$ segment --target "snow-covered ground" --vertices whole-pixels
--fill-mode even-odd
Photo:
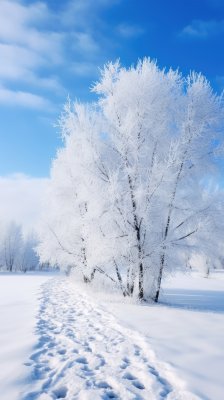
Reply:
[[[62,276],[4,276],[0,275],[0,299],[1,315],[0,338],[0,351],[1,400],[50,400],[64,398],[68,400],[126,399],[169,400],[191,400],[200,398],[204,400],[223,400],[222,381],[222,373],[224,365],[224,280],[220,277],[210,279],[183,277],[178,277],[165,285],[162,298],[163,304],[152,306],[125,304],[103,298],[99,296],[93,300],[90,294],[83,294],[83,290],[70,280]]]
[[[13,274],[1,273],[0,276],[0,398],[3,400],[9,400],[20,399],[19,392],[22,388],[27,374],[27,368],[24,364],[26,360],[31,352],[36,340],[34,332],[36,312],[38,311],[38,292],[42,283],[49,279],[49,274]]]
[[[24,400],[36,399],[47,400],[60,398],[75,399],[125,399],[147,399],[192,400],[197,398],[186,391],[183,384],[173,373],[168,366],[157,360],[149,345],[141,335],[120,325],[112,315],[100,307],[67,279],[58,278],[47,282],[43,285],[43,291],[37,327],[38,343],[30,358],[30,382],[23,397]]]
[[[186,382],[188,388],[204,400],[224,400],[224,381],[223,377],[224,367],[224,273],[217,273],[206,279],[199,275],[189,276],[178,275],[163,284],[163,294],[160,300],[163,304],[148,306],[142,306],[126,304],[116,304],[112,302],[105,305],[123,324],[144,334],[158,357],[171,365],[181,379]]]

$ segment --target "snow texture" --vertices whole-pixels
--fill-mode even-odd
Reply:
[[[97,399],[176,400],[223,400],[223,379],[222,375],[224,354],[224,283],[223,274],[213,273],[209,280],[199,276],[189,277],[181,275],[163,284],[162,303],[156,306],[121,303],[120,299],[98,294],[93,297],[91,292],[83,294],[83,287],[60,275],[45,274],[0,274],[0,306],[1,314],[0,337],[0,378],[1,400],[44,400],[67,399],[93,400]]]
[[[39,288],[42,283],[49,279],[49,275],[41,273],[29,274],[23,274],[1,273],[0,276],[0,390],[0,394],[1,400],[22,400],[18,394],[23,386],[27,373],[27,367],[23,364],[35,345],[36,337],[34,336],[33,329],[35,325],[35,317],[37,310],[37,300]]]
[[[122,324],[143,334],[147,339],[158,357],[171,365],[181,379],[187,382],[188,388],[204,400],[223,400],[224,396],[223,378],[224,362],[224,272],[212,272],[208,279],[193,273],[193,276],[179,274],[175,277],[163,283],[161,302],[158,306],[142,306],[131,304],[120,304],[104,302],[106,310],[112,312]]]
[[[26,391],[22,396],[22,400],[78,399],[105,399],[137,399],[158,400],[162,399],[173,400],[196,400],[198,397],[184,390],[184,385],[173,373],[169,366],[158,361],[150,347],[142,335],[126,328],[117,323],[115,318],[91,301],[89,297],[82,294],[68,279],[59,277],[43,283],[42,295],[36,333],[39,338],[38,343],[30,359],[30,382]]]

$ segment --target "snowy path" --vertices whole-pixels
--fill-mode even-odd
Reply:
[[[39,339],[38,343],[27,364],[31,372],[28,387],[22,398],[23,400],[78,399],[82,400],[115,399],[179,400],[194,400],[199,398],[183,390],[182,384],[165,364],[157,361],[154,354],[142,336],[119,325],[114,317],[99,308],[87,297],[76,291],[74,286],[67,278],[56,277],[43,284],[36,333]]]

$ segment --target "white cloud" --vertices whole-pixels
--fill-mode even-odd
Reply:
[[[143,34],[144,34],[144,30],[141,27],[127,24],[125,23],[121,24],[117,27],[117,32],[122,36],[126,38],[132,38],[137,37]]]
[[[1,17],[0,32],[0,40],[7,43],[11,43],[27,47],[34,51],[39,52],[48,56],[54,56],[55,50],[59,48],[61,40],[61,37],[59,33],[48,31],[44,32],[37,26],[41,23],[45,21],[49,23],[53,17],[52,17],[45,3],[37,2],[26,6],[15,0],[2,0],[0,3],[0,13]]]
[[[53,110],[52,104],[46,99],[44,97],[31,93],[23,91],[21,91],[11,90],[0,86],[0,103],[6,105],[18,106],[33,109],[39,109],[46,110],[50,112]]]
[[[99,52],[100,48],[98,44],[89,33],[85,32],[75,32],[72,34],[72,38],[74,41],[73,49],[78,51],[81,52],[82,55],[86,53],[89,54],[93,54]]]
[[[58,11],[54,11],[54,4],[44,0],[40,1],[36,0],[30,2],[26,0],[0,0],[0,77],[1,81],[0,92],[0,101],[3,105],[5,95],[5,104],[10,105],[15,104],[23,106],[42,108],[49,102],[43,98],[47,95],[51,95],[48,91],[54,91],[56,95],[61,95],[68,91],[62,88],[63,78],[67,84],[66,73],[74,72],[78,76],[95,76],[97,68],[105,60],[108,49],[114,49],[114,43],[104,34],[108,27],[104,22],[102,11],[113,6],[123,0],[66,0],[60,4]],[[120,34],[124,37],[130,37],[141,33],[139,28],[122,25]],[[17,90],[12,90],[14,84]]]
[[[0,176],[0,190],[1,194],[0,199],[0,220],[6,222],[14,220],[16,222],[23,225],[25,230],[32,230],[38,223],[40,218],[42,202],[44,197],[45,192],[49,182],[48,178],[32,178],[22,174],[15,174],[8,176]]]
[[[73,53],[76,62],[93,62],[93,56],[94,58],[94,62],[100,64],[105,55],[109,47],[114,47],[113,39],[106,35],[104,32],[111,28],[104,21],[103,12],[104,10],[112,7],[124,0],[68,0],[64,8],[60,15],[60,23],[65,30],[69,30],[70,34],[68,40],[70,43]],[[110,31],[113,32],[113,26]]]
[[[67,26],[70,26],[87,30],[93,25],[96,26],[96,23],[101,23],[99,16],[99,12],[105,8],[111,7],[119,3],[122,0],[69,0],[61,16],[62,23]]]
[[[89,76],[93,77],[97,75],[98,71],[99,73],[98,67],[96,64],[89,62],[73,62],[71,65],[70,69],[75,75],[82,76]]]
[[[63,94],[67,93],[64,88],[56,76],[50,76],[46,78],[38,76],[40,77],[37,78],[36,75],[31,73],[29,78],[27,78],[26,82],[32,84],[33,87],[37,87],[49,90],[54,92],[55,93],[60,94],[64,93]]]
[[[0,59],[5,61],[0,63],[0,74],[1,78],[12,79],[29,79],[30,76],[33,70],[42,65],[46,62],[42,56],[31,50],[17,45],[11,44],[0,44]]]
[[[181,36],[196,38],[202,39],[206,39],[207,37],[216,35],[220,34],[224,32],[224,20],[216,21],[218,20],[210,20],[206,21],[202,20],[193,20],[190,24],[183,28],[182,33],[181,31]]]
[[[49,101],[38,95],[33,93],[37,87],[49,90],[55,90],[59,93],[62,89],[59,80],[51,75],[51,67],[63,62],[62,49],[62,45],[64,38],[64,34],[44,29],[45,25],[49,26],[54,19],[54,15],[49,10],[47,6],[44,2],[36,2],[29,5],[24,5],[22,1],[14,0],[0,0],[0,13],[1,17],[0,30],[0,76],[3,87],[0,87],[0,102],[9,105],[17,105],[40,109],[49,106]],[[17,91],[7,88],[9,82],[16,83],[20,90]],[[29,85],[31,90],[24,90],[24,84]],[[45,70],[45,76],[42,74]]]
[[[25,82],[34,86],[38,86],[44,88],[60,92],[64,91],[60,83],[56,77],[49,76],[46,78],[37,76],[36,71],[39,67],[48,66],[48,62],[46,58],[32,50],[18,45],[12,44],[0,44],[0,60],[4,60],[4,62],[0,63],[0,74],[1,80],[8,81],[16,81]]]

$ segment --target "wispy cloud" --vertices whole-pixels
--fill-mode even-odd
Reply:
[[[120,0],[69,0],[66,5],[60,17],[60,19],[64,25],[72,27],[76,29],[83,29],[87,30],[94,26],[95,27],[97,23],[102,23],[100,16],[101,11],[105,9],[113,6],[120,3],[122,1]]]
[[[193,20],[190,24],[184,27],[180,34],[181,36],[186,37],[192,38],[205,39],[208,37],[218,35],[224,33],[224,20],[207,20],[209,21],[201,20]]]
[[[2,87],[0,87],[0,102],[9,105],[16,104],[25,107],[41,109],[51,102],[43,99],[47,96],[50,100],[53,90],[56,95],[53,101],[57,100],[57,95],[63,95],[70,89],[62,87],[69,80],[67,75],[72,74],[78,76],[96,76],[97,66],[102,64],[108,56],[108,49],[114,48],[113,35],[119,34],[123,39],[134,37],[142,34],[142,28],[123,23],[117,29],[111,26],[110,35],[105,35],[108,29],[104,22],[103,13],[106,9],[118,4],[124,0],[65,0],[56,12],[53,4],[46,0],[29,2],[25,0],[0,0],[0,13],[1,17],[0,30],[0,60],[4,60],[0,65],[0,76]],[[13,84],[16,89],[13,91]]]
[[[70,0],[65,0],[57,12],[49,6],[46,0],[29,2],[22,0],[0,0],[0,76],[2,87],[0,87],[0,102],[7,104],[19,104],[24,107],[42,109],[50,102],[44,99],[45,95],[49,97],[47,91],[54,91],[56,95],[68,92],[63,87],[65,72],[80,76],[91,75],[93,65],[101,64],[104,40],[100,31],[103,25],[103,20],[101,16],[101,12],[117,3],[121,0]],[[43,89],[46,91],[40,96],[39,92]],[[14,84],[17,90],[11,89]]]
[[[72,62],[89,64],[94,63],[99,65],[105,58],[105,54],[107,53],[107,49],[114,47],[113,39],[114,27],[107,24],[105,24],[104,15],[105,10],[109,9],[119,4],[122,0],[68,0],[59,17],[61,27],[70,34],[67,37],[67,41],[73,53],[73,58]],[[80,75],[78,68],[77,70],[78,75]],[[108,29],[110,30],[108,35]]]
[[[0,27],[0,38],[1,42],[14,44],[26,47],[26,48],[46,56],[48,59],[55,56],[58,51],[60,52],[60,48],[62,40],[61,34],[47,30],[42,30],[44,23],[48,24],[52,21],[53,16],[48,9],[46,4],[41,2],[34,3],[30,5],[24,5],[16,0],[2,0],[0,3],[1,22]]]
[[[1,81],[4,86],[0,88],[0,102],[9,105],[19,105],[24,107],[41,109],[47,106],[51,108],[50,101],[35,93],[35,87],[43,88],[49,90],[61,90],[61,86],[57,78],[51,76],[51,68],[52,64],[56,65],[63,62],[62,51],[62,46],[64,38],[63,33],[59,33],[45,28],[45,24],[50,24],[54,17],[50,12],[47,6],[44,2],[38,2],[26,5],[22,1],[14,0],[2,0],[0,3],[0,13],[1,17],[0,32],[0,59],[3,60],[0,65],[0,75]],[[12,84],[15,83],[20,86],[21,90],[12,90]],[[30,87],[30,91],[24,90],[24,83]],[[11,82],[10,89],[6,87]],[[44,75],[42,71],[46,71]]]
[[[32,72],[41,66],[46,65],[46,61],[40,53],[39,54],[30,49],[14,44],[0,44],[0,59],[5,61],[0,63],[0,74],[1,78],[17,80],[20,79],[29,79]]]
[[[140,36],[143,34],[144,34],[144,29],[140,27],[135,25],[132,25],[125,23],[118,25],[117,29],[116,29],[118,33],[119,34],[125,38],[132,38]]]
[[[71,72],[79,76],[84,77],[88,76],[95,77],[99,71],[98,68],[98,67],[95,63],[82,61],[80,62],[73,62],[70,67]]]
[[[73,38],[73,43],[72,47],[74,51],[77,51],[83,55],[87,55],[91,56],[96,53],[100,51],[100,47],[96,40],[94,39],[92,35],[86,32],[73,32],[71,35],[72,40]]]
[[[0,63],[0,75],[1,81],[8,82],[8,81],[24,83],[24,82],[32,86],[42,88],[59,92],[63,92],[62,86],[58,80],[55,76],[48,75],[47,77],[42,77],[38,74],[38,70],[45,67],[48,68],[49,66],[49,61],[44,55],[33,50],[16,44],[0,44],[0,60],[5,60]]]
[[[53,111],[53,107],[50,101],[41,96],[31,93],[23,91],[10,90],[10,89],[2,87],[0,87],[0,103],[6,105],[25,107],[25,108],[34,109]]]

